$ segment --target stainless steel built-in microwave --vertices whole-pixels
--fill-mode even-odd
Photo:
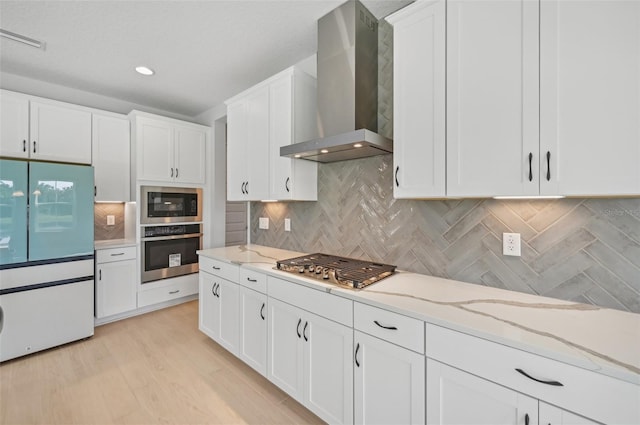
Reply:
[[[140,220],[141,224],[156,224],[190,222],[202,222],[202,190],[198,188],[163,187],[151,186],[141,186],[141,198],[140,196],[141,209]]]

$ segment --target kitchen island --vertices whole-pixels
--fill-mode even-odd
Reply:
[[[320,291],[363,305],[394,313],[424,322],[425,329],[422,352],[426,354],[428,376],[430,356],[446,364],[450,354],[460,360],[452,360],[453,366],[464,369],[468,357],[491,356],[474,360],[487,363],[508,362],[521,356],[532,355],[567,367],[578,374],[587,373],[587,379],[598,378],[590,384],[607,387],[609,381],[621,386],[626,394],[608,396],[607,404],[624,403],[618,410],[627,410],[630,416],[620,416],[609,421],[640,420],[640,324],[640,315],[587,305],[401,271],[361,290],[350,290],[275,269],[276,261],[298,256],[302,253],[254,245],[201,250],[198,255],[261,273],[271,278]],[[569,400],[572,411],[607,423],[608,416],[599,417],[588,407],[583,411]],[[460,339],[462,346],[444,349],[433,345],[438,339],[455,341],[458,336],[472,338]],[[501,377],[486,376],[485,379],[507,386],[520,376],[517,372],[503,382]],[[542,393],[517,386],[516,390],[534,395],[541,403],[546,397],[546,386]],[[477,371],[471,363],[468,371],[480,376],[485,372],[491,373],[491,367],[479,364]],[[608,380],[605,384],[595,382],[602,377]],[[587,395],[581,403],[588,404],[590,399]],[[485,347],[487,341],[494,344]],[[573,385],[565,383],[567,389]]]

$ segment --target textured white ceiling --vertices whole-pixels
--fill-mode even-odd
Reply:
[[[0,28],[46,42],[45,50],[37,49],[0,37],[0,69],[5,77],[0,83],[3,88],[11,89],[12,76],[19,76],[93,93],[160,110],[191,117],[220,104],[226,99],[285,68],[313,55],[316,50],[316,23],[319,18],[341,4],[344,0],[235,0],[231,1],[211,0],[190,1],[182,0],[149,1],[145,0],[21,1],[0,0]],[[363,4],[379,19],[408,4],[409,0],[363,0]],[[141,63],[156,70],[156,75],[151,78],[140,76],[133,68]]]

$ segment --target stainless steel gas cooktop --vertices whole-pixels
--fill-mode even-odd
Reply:
[[[353,289],[360,289],[391,275],[395,272],[396,266],[342,257],[319,253],[315,253],[298,257],[276,261],[276,269],[297,274],[301,276],[312,278]]]

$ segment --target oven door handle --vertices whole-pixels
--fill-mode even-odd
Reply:
[[[204,233],[193,233],[195,234],[177,235],[165,236],[157,237],[153,237],[141,238],[141,241],[145,242],[146,241],[156,241],[167,240],[184,239],[189,238],[202,237]]]

